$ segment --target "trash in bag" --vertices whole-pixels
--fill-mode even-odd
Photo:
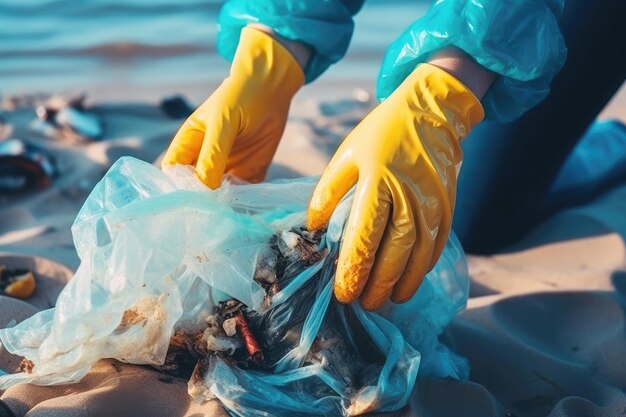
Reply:
[[[217,399],[234,415],[348,415],[399,410],[406,405],[418,373],[459,378],[467,377],[468,363],[450,351],[436,339],[450,319],[465,306],[468,290],[467,268],[460,244],[452,235],[441,258],[412,299],[404,305],[388,303],[380,313],[365,312],[358,304],[342,305],[333,298],[335,262],[352,201],[349,195],[336,209],[326,230],[311,232],[303,228],[306,208],[316,180],[306,178],[262,184],[236,185],[225,182],[218,190],[210,190],[197,180],[189,167],[176,166],[165,172],[133,158],[122,158],[113,166],[87,199],[71,229],[82,264],[61,294],[54,309],[43,311],[11,328],[0,330],[0,341],[9,352],[25,357],[18,373],[0,376],[0,390],[21,382],[48,385],[79,381],[100,358],[113,358],[127,363],[144,364],[189,380],[189,393],[198,402]]]
[[[0,141],[0,194],[13,194],[48,187],[58,172],[56,162],[53,156],[45,149],[19,139],[13,138],[4,141]]]
[[[36,112],[37,118],[32,122],[30,126],[32,130],[48,137],[78,141],[97,140],[102,138],[104,131],[103,123],[98,116],[88,110],[86,106],[86,101],[87,97],[84,93],[80,95],[72,97],[58,95],[54,95],[36,107]]]

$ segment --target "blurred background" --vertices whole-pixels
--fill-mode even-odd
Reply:
[[[82,90],[99,99],[116,99],[153,100],[173,92],[183,93],[193,101],[201,101],[228,72],[228,63],[216,53],[217,15],[223,1],[215,0],[94,0],[87,2],[68,0],[0,0],[0,60],[1,94],[12,94],[69,90]],[[348,79],[351,84],[362,83],[367,89],[373,89],[380,61],[388,44],[413,20],[425,12],[429,2],[412,0],[398,1],[373,0],[368,2],[356,19],[356,30],[348,56],[323,76],[317,84],[340,85]]]
[[[173,93],[182,93],[195,103],[203,100],[228,72],[228,63],[216,53],[217,16],[222,0],[92,0],[88,2],[69,0],[0,0],[0,95],[9,95],[39,92],[47,93],[84,91],[95,100],[152,101]],[[368,0],[356,19],[356,27],[352,43],[346,58],[331,68],[314,85],[316,92],[308,85],[300,95],[316,95],[321,92],[327,97],[350,94],[357,86],[373,93],[380,62],[387,46],[409,23],[423,14],[430,2],[426,0]],[[626,89],[622,88],[619,95],[610,104],[603,116],[626,118]]]

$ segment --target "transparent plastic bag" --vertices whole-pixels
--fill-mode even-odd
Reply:
[[[310,259],[295,258],[281,271],[280,287],[268,303],[267,289],[254,279],[270,246],[280,248],[280,259],[288,259],[299,229],[304,223],[306,206],[316,180],[300,179],[253,185],[225,184],[217,190],[209,190],[196,179],[189,168],[178,166],[166,172],[133,158],[122,158],[111,168],[86,201],[71,229],[81,262],[79,270],[60,295],[55,308],[41,312],[11,328],[0,330],[0,342],[12,353],[23,356],[33,365],[32,371],[0,376],[0,390],[22,381],[43,385],[61,384],[80,380],[97,360],[110,357],[128,363],[164,366],[174,336],[181,332],[205,334],[210,317],[230,298],[240,301],[266,357],[263,366],[235,360],[229,354],[212,352],[200,361],[189,384],[190,393],[198,402],[216,397],[235,415],[356,415],[371,411],[391,411],[405,407],[422,361],[425,374],[458,377],[467,375],[467,363],[438,343],[437,336],[456,313],[466,306],[468,279],[464,255],[456,238],[452,236],[439,262],[414,297],[404,305],[388,304],[380,314],[366,312],[357,305],[340,305],[332,296],[334,265],[351,202],[348,196],[337,208],[325,233],[312,243],[317,256]],[[241,352],[242,346],[235,338],[217,340],[229,344],[222,350]]]

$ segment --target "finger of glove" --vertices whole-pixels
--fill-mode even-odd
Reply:
[[[361,179],[358,184],[353,203],[342,241],[337,267],[335,284],[334,289],[336,298],[343,303],[350,303],[356,300],[361,294],[367,282],[381,240],[389,217],[390,203],[389,197],[382,189],[384,185],[374,184],[366,179]]]
[[[341,147],[331,160],[321,177],[312,195],[307,213],[307,228],[310,230],[317,230],[325,227],[336,207],[348,191],[356,184],[358,177],[358,172],[351,159],[350,153],[345,151]]]
[[[227,159],[236,136],[239,130],[239,121],[235,116],[237,112],[219,112],[215,114],[208,115],[205,121],[206,129],[195,170],[197,176],[210,188],[215,189],[220,186],[225,169]]]
[[[392,185],[392,199],[393,205],[391,209],[392,213],[384,232],[369,278],[359,300],[364,309],[371,311],[382,307],[392,294],[395,285],[405,270],[416,240],[416,234],[412,209],[401,186]]]
[[[162,168],[169,165],[179,164],[186,165],[194,165],[198,158],[204,137],[204,126],[189,118],[184,123],[177,132],[173,139],[164,156],[161,163]]]
[[[408,301],[415,293],[423,281],[424,277],[429,269],[434,250],[435,238],[429,222],[425,217],[422,208],[423,205],[413,190],[409,189],[405,189],[405,194],[414,217],[415,234],[415,243],[412,249],[405,268],[400,277],[394,286],[391,296],[392,302],[401,303]]]

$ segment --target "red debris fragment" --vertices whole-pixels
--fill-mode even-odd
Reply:
[[[237,331],[241,336],[249,355],[255,362],[259,363],[263,361],[263,355],[258,342],[250,329],[244,316],[241,310],[235,314],[236,322],[236,327]]]

